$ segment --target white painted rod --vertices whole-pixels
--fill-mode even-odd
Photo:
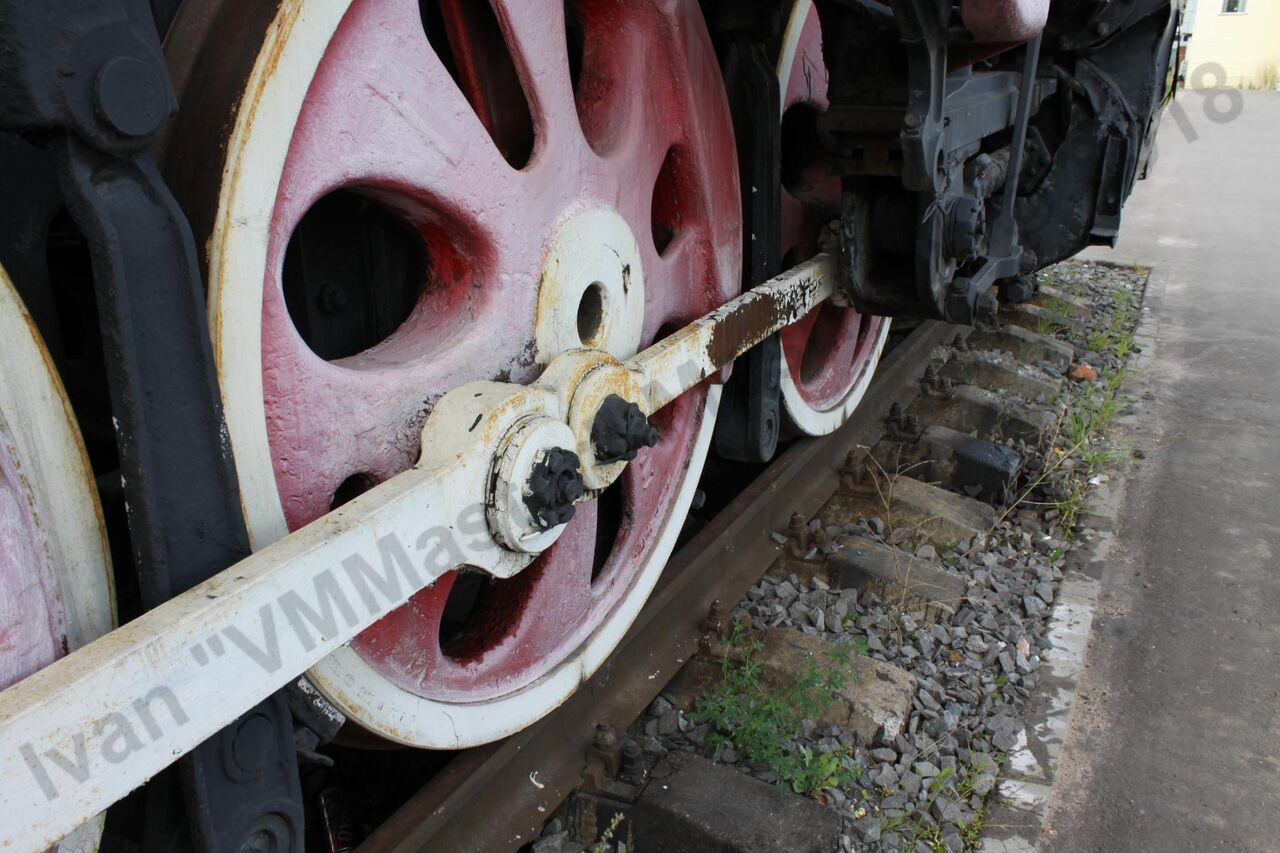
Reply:
[[[361,496],[371,511],[351,503],[1,692],[0,699],[0,850],[44,850],[89,817],[121,798],[437,578],[454,563],[483,560],[468,551],[469,536],[457,534],[457,514],[445,501],[426,503],[421,499],[463,491],[460,471],[434,477],[414,469]]]

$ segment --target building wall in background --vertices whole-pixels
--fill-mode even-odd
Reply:
[[[1220,86],[1275,89],[1280,88],[1280,0],[1199,0],[1187,51],[1186,74],[1187,85],[1194,88]],[[1222,75],[1213,72],[1211,65],[1220,66]]]

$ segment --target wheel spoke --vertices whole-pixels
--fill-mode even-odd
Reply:
[[[524,669],[544,664],[550,653],[583,628],[591,618],[594,602],[591,592],[591,574],[597,527],[597,508],[594,501],[578,505],[574,518],[551,549],[539,558],[536,579],[531,585],[519,616],[519,624],[507,646],[504,664],[516,663]]]
[[[658,183],[668,151],[677,138],[674,128],[651,120],[647,109],[630,110],[632,126],[625,131],[625,140],[602,159],[602,169],[616,188],[616,207],[631,225],[638,240],[652,242],[650,235],[654,187]]]
[[[710,309],[714,295],[707,292],[705,284],[707,271],[706,260],[692,234],[677,236],[660,257],[651,246],[646,247],[653,272],[649,274],[649,280],[657,279],[666,285],[660,288],[651,287],[646,292],[646,311],[644,341],[649,342],[657,340],[661,333],[686,324]]]
[[[381,1],[354,5],[335,36],[312,85],[291,144],[276,223],[291,226],[317,197],[335,187],[353,185],[384,188],[406,197],[424,200],[446,198],[463,218],[491,217],[502,212],[502,202],[514,192],[515,177],[490,138],[481,120],[429,44],[410,3]]]
[[[569,68],[563,2],[559,0],[494,0],[494,8],[500,22],[533,118],[536,138],[535,151],[553,151],[557,158],[575,156],[584,143],[578,120]]]

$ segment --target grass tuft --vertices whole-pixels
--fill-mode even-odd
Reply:
[[[839,666],[821,667],[812,661],[792,677],[792,683],[783,689],[771,689],[762,682],[760,665],[755,657],[763,645],[757,640],[747,640],[740,625],[735,625],[721,660],[722,681],[700,698],[696,718],[712,727],[707,741],[717,749],[731,744],[743,761],[769,770],[794,791],[814,798],[823,788],[846,788],[855,783],[862,771],[848,746],[821,754],[798,742],[803,719],[818,720],[846,683],[846,674]],[[830,653],[834,663],[845,663],[856,650],[851,645]]]

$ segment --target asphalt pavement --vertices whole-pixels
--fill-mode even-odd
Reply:
[[[1124,507],[1095,615],[1085,671],[1040,845],[1050,851],[1280,851],[1280,92],[1185,92],[1162,121],[1153,175],[1139,184],[1126,209],[1116,250],[1090,250],[1088,257],[1152,266],[1147,304],[1157,343],[1147,370],[1137,450],[1144,456],[1128,483]]]

